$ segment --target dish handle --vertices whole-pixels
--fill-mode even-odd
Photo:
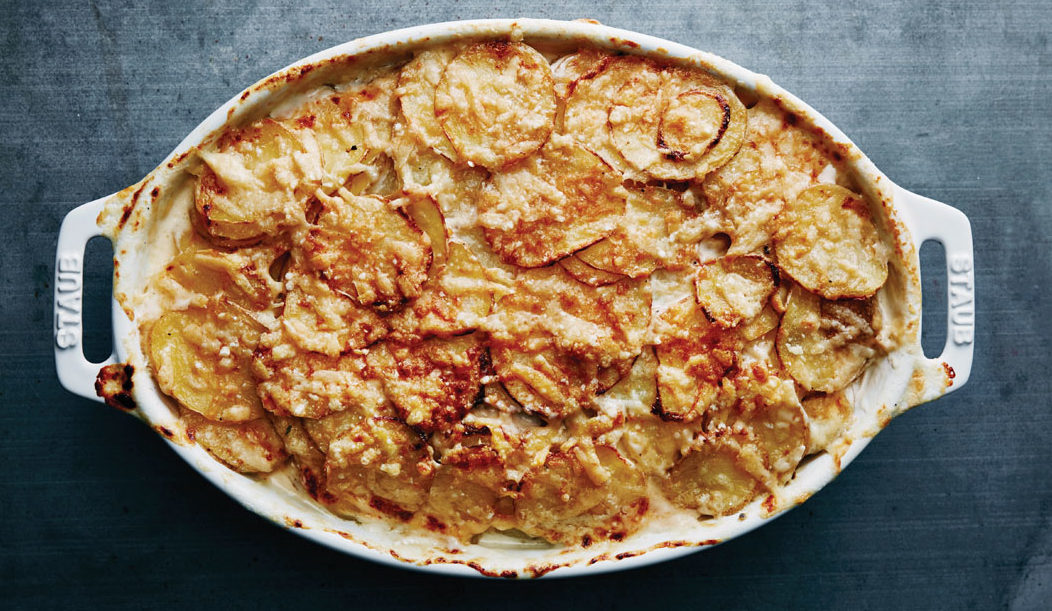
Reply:
[[[80,396],[102,402],[95,389],[95,381],[100,368],[116,362],[116,355],[112,354],[102,362],[94,363],[87,360],[82,349],[83,327],[82,315],[83,307],[83,268],[85,247],[91,238],[102,235],[97,223],[97,219],[109,197],[84,204],[74,209],[65,216],[60,229],[56,254],[54,292],[54,341],[55,363],[59,381],[67,390]]]
[[[920,401],[927,401],[960,388],[969,380],[973,359],[976,321],[973,243],[970,223],[966,215],[954,207],[899,188],[896,197],[906,205],[900,206],[910,217],[915,245],[918,252],[923,243],[930,240],[938,242],[943,246],[945,253],[947,280],[947,332],[946,341],[941,354],[933,359],[922,359],[923,368],[942,368],[947,384],[942,388],[926,388]]]

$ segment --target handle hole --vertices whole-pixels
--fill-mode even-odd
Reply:
[[[85,357],[91,362],[96,363],[101,362],[111,355],[113,349],[112,316],[112,297],[113,251],[111,242],[106,238],[97,236],[87,242],[84,257],[84,280],[82,325],[82,344]]]
[[[922,291],[922,322],[921,345],[926,358],[935,358],[942,354],[947,336],[947,297],[946,256],[944,247],[939,241],[927,240],[921,246],[919,251]]]

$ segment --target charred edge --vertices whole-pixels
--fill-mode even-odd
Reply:
[[[585,534],[581,541],[581,546],[586,548],[591,546],[592,544],[592,540],[590,536]]]
[[[463,436],[488,435],[492,432],[489,427],[485,425],[479,426],[465,423],[463,426]]]
[[[479,357],[479,365],[482,376],[491,376],[496,374],[492,361],[492,358],[488,347],[486,347],[481,353]]]
[[[160,193],[160,188],[158,187],[154,187],[151,191],[150,196],[155,200],[159,197]]]
[[[948,385],[952,385],[954,380],[956,376],[956,373],[952,366],[947,363],[943,362],[942,365],[945,371],[947,377]]]
[[[174,439],[174,433],[169,429],[163,426],[159,426],[157,429],[160,434],[169,439]]]
[[[799,121],[799,117],[795,113],[786,111],[784,119],[787,124],[792,126],[796,126]]]
[[[444,533],[447,529],[447,525],[433,516],[429,515],[426,518],[426,522],[425,526],[429,529],[438,532]]]
[[[370,507],[380,512],[390,516],[403,522],[409,521],[414,513],[406,509],[395,503],[379,497],[373,496],[368,503]]]
[[[781,275],[779,269],[775,264],[770,261],[765,260],[765,262],[769,268],[772,275],[772,279],[775,287],[779,287],[781,284]]]
[[[706,148],[706,152],[713,150],[721,141],[730,125],[731,117],[731,108],[729,103],[723,95],[717,93],[713,96],[720,105],[723,115],[720,129],[716,135]]]
[[[123,411],[131,411],[136,409],[137,405],[132,395],[134,367],[129,364],[118,363],[105,366],[99,370],[94,386],[96,393],[106,404]]]

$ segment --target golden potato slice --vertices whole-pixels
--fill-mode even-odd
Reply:
[[[371,196],[356,196],[342,188],[336,197],[320,196],[324,208],[316,226],[310,228],[303,245],[308,263],[321,274],[333,289],[355,299],[359,304],[383,311],[397,310],[409,299],[418,295],[427,278],[432,256],[429,238],[408,219],[382,199]]]
[[[678,301],[660,315],[656,327],[661,339],[655,350],[659,365],[657,374],[659,393],[659,403],[654,410],[663,418],[672,421],[690,422],[698,418],[713,404],[718,394],[720,381],[737,362],[743,342],[735,330],[727,329],[710,322],[693,298],[688,297]]]
[[[259,381],[257,390],[265,408],[276,415],[316,418],[350,409],[380,411],[386,400],[380,380],[367,367],[364,356],[350,352],[335,357],[302,349],[282,329],[261,335],[251,370]]]
[[[315,500],[323,502],[327,501],[324,486],[324,468],[325,456],[311,438],[302,420],[298,418],[270,415],[269,419],[274,429],[280,437],[288,454],[292,457],[298,473],[300,483],[308,494]]]
[[[601,270],[594,267],[584,262],[575,254],[559,260],[559,265],[571,276],[578,281],[593,287],[604,286],[615,283],[626,278],[626,276]]]
[[[213,149],[201,150],[200,155],[204,163],[195,191],[195,224],[206,236],[220,242],[241,243],[257,241],[301,220],[306,202],[320,184],[322,173],[320,153],[317,144],[308,133],[294,133],[277,121],[264,119],[243,129],[226,131]]]
[[[594,447],[594,453],[577,446],[568,451],[554,450],[549,452],[543,464],[528,471],[522,481],[520,495],[516,502],[517,527],[527,534],[570,545],[576,545],[595,540],[621,540],[637,530],[648,507],[645,477],[639,469],[622,458],[615,449],[608,446]]]
[[[384,198],[392,198],[401,195],[404,185],[392,158],[386,154],[381,153],[367,163],[356,166],[356,172],[350,176],[344,187],[353,195],[372,195]]]
[[[584,48],[573,53],[562,56],[550,65],[555,83],[556,96],[565,100],[571,91],[576,81],[589,75],[602,68],[602,63],[611,56],[608,52],[593,48]]]
[[[807,414],[810,427],[810,440],[807,453],[812,454],[823,450],[829,447],[840,438],[849,427],[853,414],[852,406],[842,392],[815,395],[807,398],[802,401],[803,408]]]
[[[401,69],[396,93],[410,134],[421,144],[455,162],[458,158],[457,154],[436,116],[435,107],[435,92],[446,68],[456,55],[457,49],[450,47],[440,47],[422,51],[416,54],[414,58]]]
[[[411,196],[400,201],[406,214],[412,222],[428,236],[432,251],[432,266],[438,267],[444,265],[446,261],[446,246],[448,239],[448,234],[443,216],[435,201],[430,196]]]
[[[839,186],[822,184],[807,189],[788,205],[778,217],[781,223],[775,238],[775,249],[778,265],[808,290],[828,299],[871,297],[887,280],[889,248],[882,242],[863,197]]]
[[[345,183],[352,172],[356,170],[367,152],[365,127],[360,123],[353,122],[340,104],[341,96],[334,92],[315,97],[302,107],[294,117],[283,121],[284,125],[294,132],[301,131],[316,141],[319,150],[322,173],[321,186],[328,194],[334,192]]]
[[[618,361],[635,357],[643,349],[650,321],[650,295],[645,282],[628,280],[601,287],[591,287],[576,281],[558,265],[525,271],[516,278],[514,292],[501,297],[482,328],[490,333],[492,345],[508,346],[520,351],[535,352],[553,348],[596,361],[599,366],[608,366]]]
[[[349,350],[359,349],[378,341],[388,333],[388,324],[376,312],[335,291],[313,271],[297,263],[287,275],[286,286],[288,291],[280,321],[288,338],[303,350],[316,352],[335,357]]]
[[[696,214],[683,207],[681,194],[673,190],[650,186],[646,186],[641,190],[629,190],[624,214],[621,218],[617,228],[611,235],[575,254],[581,261],[595,268],[608,272],[638,278],[648,276],[659,267],[680,268],[693,261],[692,245],[698,240],[682,241],[677,231]]]
[[[777,338],[777,351],[784,365],[793,378],[808,390],[832,392],[842,389],[862,371],[869,359],[875,356],[872,303],[868,300],[862,301],[853,300],[829,301],[811,293],[799,286],[794,286],[790,294],[787,309],[782,319]]]
[[[729,515],[739,511],[764,491],[763,470],[755,457],[749,455],[750,451],[741,447],[730,437],[722,437],[715,440],[705,440],[675,464],[663,484],[671,501],[678,506],[698,510],[700,514],[717,517]]]
[[[398,119],[398,100],[395,94],[399,76],[396,72],[381,75],[340,91],[335,101],[340,108],[342,116],[351,124],[364,133],[365,152],[362,158],[363,163],[374,164],[389,150],[393,137],[393,129]]]
[[[754,341],[766,335],[777,328],[780,322],[780,317],[776,310],[768,304],[756,316],[739,326],[739,331],[743,339],[747,341]]]
[[[525,267],[543,266],[610,235],[617,227],[620,215],[624,212],[626,192],[620,185],[620,177],[598,157],[575,143],[568,136],[555,135],[537,154],[504,171],[495,173],[485,185],[478,198],[478,222],[485,231],[486,238],[505,262]]]
[[[544,144],[553,130],[556,102],[553,79],[547,60],[530,46],[520,43],[496,41],[473,44],[458,54],[446,67],[435,91],[434,106],[438,120],[461,160],[495,170],[528,156]]]
[[[733,327],[760,314],[775,288],[775,279],[771,265],[760,257],[752,256],[723,257],[700,266],[695,277],[695,292],[698,303],[706,315],[716,324],[726,327]]]
[[[400,341],[415,337],[450,336],[463,334],[479,328],[492,309],[494,300],[494,284],[486,270],[463,244],[451,241],[448,246],[448,260],[423,287],[420,295],[409,303],[404,309],[388,317],[387,321],[392,329],[392,338]]]
[[[370,509],[377,513],[403,521],[408,521],[427,499],[435,468],[424,440],[404,424],[393,419],[378,417],[362,417],[334,438],[329,445],[325,469],[327,491],[336,497],[338,503],[364,510]]]
[[[428,433],[449,428],[460,420],[472,406],[481,391],[481,366],[485,348],[475,334],[448,339],[434,338],[411,344],[386,341],[371,349],[367,358],[369,365],[382,379],[384,390],[404,422],[415,429]]]
[[[263,413],[251,374],[252,354],[263,327],[246,312],[222,300],[213,300],[205,307],[193,306],[185,310],[168,311],[153,324],[148,337],[147,349],[160,389],[187,408],[213,421],[242,422],[262,417]]]
[[[498,502],[502,499],[510,501],[509,485],[516,485],[508,478],[505,465],[500,455],[491,447],[480,445],[476,446],[461,446],[443,455],[432,482],[427,502],[417,517],[423,517],[422,524],[429,529],[452,535],[463,541],[488,529],[497,518],[507,520],[510,516],[498,515],[512,508],[511,504]]]
[[[281,465],[288,456],[284,449],[283,441],[266,418],[261,418],[240,422],[215,422],[191,410],[182,408],[180,414],[186,428],[187,437],[206,449],[209,453],[234,470],[241,473],[270,473]]]
[[[205,298],[225,297],[231,302],[253,311],[261,311],[271,308],[278,300],[283,287],[271,274],[270,269],[286,251],[286,247],[265,246],[244,248],[231,252],[212,249],[189,249],[182,252],[166,265],[163,272],[154,282],[160,285],[172,280],[182,289],[191,291]],[[171,293],[183,293],[177,287],[165,287]]]
[[[590,406],[592,400],[599,392],[598,367],[595,361],[576,357],[564,351],[555,349],[527,352],[506,347],[493,347],[492,352],[493,367],[507,391],[523,408],[548,420],[563,418]]]

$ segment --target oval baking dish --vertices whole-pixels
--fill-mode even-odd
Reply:
[[[428,25],[380,34],[333,47],[280,70],[231,99],[195,128],[153,172],[135,185],[72,210],[61,224],[56,260],[54,337],[57,373],[63,386],[77,395],[107,402],[137,416],[154,429],[194,468],[249,509],[324,545],[364,558],[404,567],[411,566],[445,574],[532,577],[550,574],[569,576],[633,567],[676,557],[729,540],[757,527],[803,501],[832,480],[892,418],[906,410],[961,387],[967,381],[972,361],[974,331],[974,295],[971,228],[966,217],[956,209],[902,189],[887,179],[847,137],[820,114],[769,80],[716,56],[664,40],[593,23],[522,19],[466,21]],[[601,545],[578,547],[539,546],[498,536],[481,538],[473,543],[442,548],[376,523],[344,519],[326,511],[297,488],[294,475],[282,470],[260,478],[234,472],[187,438],[185,428],[150,374],[133,308],[113,300],[114,353],[104,363],[89,363],[82,354],[80,310],[84,247],[90,238],[103,234],[114,241],[115,294],[131,290],[147,282],[147,227],[165,222],[164,190],[194,162],[199,145],[212,141],[226,127],[273,111],[299,94],[329,82],[348,67],[400,61],[422,46],[481,39],[522,41],[545,49],[566,50],[585,45],[708,70],[733,86],[742,97],[768,98],[816,129],[843,153],[844,163],[869,201],[878,202],[892,240],[899,253],[905,340],[851,385],[856,422],[851,437],[837,451],[815,454],[797,468],[794,479],[766,499],[756,501],[734,515],[703,520],[675,532],[645,532]],[[945,247],[950,295],[946,344],[940,357],[927,359],[920,348],[921,289],[918,253],[921,244],[932,239]]]

